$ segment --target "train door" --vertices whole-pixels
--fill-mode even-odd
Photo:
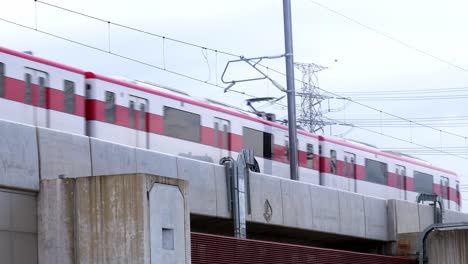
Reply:
[[[229,157],[231,155],[230,150],[230,122],[226,120],[218,118],[214,118],[214,145],[216,149],[217,147],[218,158],[218,162],[221,158],[225,157]]]
[[[43,127],[49,127],[49,113],[47,107],[47,97],[46,88],[49,84],[48,74],[44,72],[28,68],[26,68],[25,79],[25,100],[26,104],[32,105],[32,115],[33,125]]]
[[[406,169],[405,167],[400,165],[396,165],[395,176],[396,174],[396,187],[398,192],[398,196],[397,197],[402,200],[406,200],[407,199],[406,194],[406,186],[405,181],[406,173]]]
[[[149,149],[148,117],[148,111],[149,107],[148,104],[148,100],[138,97],[130,96],[129,105],[129,127],[132,129],[130,133],[132,138],[131,142],[133,142],[136,147]]]
[[[449,179],[446,177],[442,177],[441,175],[440,180],[440,195],[443,200],[444,209],[450,209],[450,205],[449,188]]]
[[[357,190],[356,169],[356,158],[355,154],[347,152],[345,152],[344,155],[344,176],[349,179],[348,180],[348,191],[356,192]]]

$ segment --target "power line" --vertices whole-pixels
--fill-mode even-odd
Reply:
[[[466,69],[453,63],[439,57],[431,54],[428,52],[411,45],[401,40],[391,36],[385,33],[367,25],[359,21],[329,7],[317,2],[313,0],[308,0],[309,2],[314,4],[328,11],[344,18],[354,23],[375,33],[393,41],[412,50],[420,53],[427,56],[453,67],[468,73],[468,69]]]
[[[460,158],[466,160],[467,158],[463,156],[455,154],[436,148],[417,143],[413,141],[407,140],[390,135],[384,133],[359,126],[350,124],[343,124],[336,120],[329,118],[327,118],[329,121],[336,122],[337,125],[341,125],[350,126],[354,128],[356,128],[375,134],[383,136],[399,141],[412,144],[423,148],[439,152],[448,155]]]
[[[220,50],[214,49],[199,45],[184,41],[168,37],[150,32],[136,28],[121,24],[112,22],[107,20],[86,14],[73,10],[56,5],[39,0],[35,0],[36,2],[68,12],[72,13],[86,17],[112,25],[131,30],[149,35],[163,39],[190,46],[215,52],[222,54],[231,56],[236,57],[240,57],[242,56],[228,52]]]
[[[419,94],[423,93],[427,94],[434,93],[450,93],[464,91],[468,91],[468,87],[454,87],[452,88],[448,88],[426,89],[416,89],[394,90],[386,90],[368,91],[352,92],[348,92],[344,91],[339,93],[342,95],[350,95],[348,96],[357,95],[364,95],[385,94]]]
[[[167,38],[164,36],[156,34],[139,29],[131,27],[117,23],[115,23],[99,18],[79,12],[69,9],[38,0],[37,2],[62,10],[94,19],[103,22],[132,30],[157,37],[174,41],[183,44],[203,49],[207,49],[205,47],[184,41],[179,40],[171,38]],[[388,113],[376,108],[358,102],[348,98],[346,99],[372,110],[387,114],[391,116],[396,117],[408,121],[412,121],[402,117]],[[231,56],[238,57],[243,57],[229,52],[212,49],[208,49],[210,50]],[[287,74],[284,73],[260,64],[258,65],[271,70],[284,76]],[[439,131],[443,130],[426,125],[413,122],[414,124],[419,125]],[[456,134],[448,131],[442,131],[444,132],[462,138],[466,138],[465,136]],[[319,87],[316,88],[325,92],[342,98],[342,96],[329,92]],[[295,79],[303,84],[311,85],[299,79]],[[196,81],[202,82],[206,82],[195,78]],[[242,94],[246,94],[238,91],[234,91]],[[216,83],[215,86],[220,87]],[[165,67],[162,68],[165,70]],[[319,5],[321,4],[315,3]]]
[[[20,24],[15,22],[0,18],[0,20],[13,24],[57,38],[77,44],[86,47],[103,52],[128,60],[177,75],[186,78],[223,89],[225,88],[216,84],[201,80],[197,78],[166,69],[165,67],[161,67],[141,61],[118,54],[99,48],[63,37],[44,31]],[[353,100],[349,98],[343,98],[371,110],[386,114],[405,121],[409,122],[410,124],[417,125],[462,138],[466,139],[465,136],[443,130],[413,121],[381,110],[376,108]],[[70,12],[98,20],[102,22],[111,23],[110,21],[105,20],[68,9],[40,1],[39,2],[65,11]],[[113,24],[137,31],[143,33],[148,34],[165,39],[166,37],[160,35],[134,28],[116,23]],[[205,47],[187,42],[169,38],[167,38],[176,42],[192,46],[203,49],[207,49]],[[241,57],[239,56],[228,52],[211,49],[210,50],[232,56]],[[231,91],[251,97],[255,96],[236,90],[231,90]],[[272,68],[269,68],[272,71],[285,76],[285,74]],[[321,88],[317,88],[319,89],[333,95],[340,97],[338,94],[326,91]],[[302,80],[297,79],[295,80],[305,84]],[[275,103],[283,107],[284,105],[277,103]],[[262,65],[259,65],[267,68],[269,67]]]
[[[91,49],[101,52],[133,62],[163,71],[182,77],[198,82],[202,83],[219,88],[224,90],[224,87],[211,82],[202,80],[194,77],[161,67],[156,65],[145,62],[132,58],[116,53],[111,52],[97,47],[80,42],[45,31],[38,29],[33,28],[22,24],[5,19],[0,17],[0,20],[5,22],[31,30],[59,39],[78,45]],[[255,97],[255,96],[248,94],[244,92],[231,89],[230,91],[250,97]]]

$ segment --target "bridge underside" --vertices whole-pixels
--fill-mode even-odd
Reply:
[[[379,241],[327,233],[280,226],[269,225],[257,223],[247,222],[247,237],[251,239],[292,244],[325,248],[345,250],[368,253],[383,254],[389,253],[390,247],[388,242]],[[234,236],[233,223],[231,219],[217,218],[192,214],[190,215],[191,225],[191,231],[194,232],[204,233],[227,236]]]

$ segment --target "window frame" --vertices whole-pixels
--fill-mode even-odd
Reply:
[[[201,143],[202,136],[202,132],[201,115],[196,113],[191,112],[168,106],[164,106],[163,109],[163,134],[166,136],[172,137],[197,143]],[[186,114],[192,118],[196,118],[192,120],[198,120],[198,127],[193,130],[198,132],[194,135],[196,136],[191,136],[190,134],[186,134],[190,136],[189,137],[172,133],[172,129],[173,128],[169,129],[168,124],[168,110],[178,114]],[[186,123],[180,123],[180,119],[178,124],[181,124],[185,126],[191,126],[190,122]]]
[[[419,171],[414,170],[413,173],[414,187],[414,191],[420,193],[425,193],[434,194],[434,176],[430,174],[421,172]],[[427,177],[430,176],[431,178],[431,191],[429,192],[422,192],[418,189],[422,189],[417,184],[417,178],[423,177]]]
[[[135,101],[133,100],[129,100],[129,106],[128,110],[129,118],[129,126],[130,128],[135,129]]]
[[[337,175],[338,170],[337,169],[337,151],[333,149],[331,149],[330,152],[330,173],[333,174]]]
[[[104,113],[106,122],[114,124],[116,121],[116,97],[114,92],[109,91],[105,91],[105,100]],[[113,100],[108,100],[108,99],[112,99]]]
[[[249,133],[258,137],[257,139],[259,142],[261,137],[261,154],[258,153],[257,148],[258,150],[260,145],[254,146],[254,156],[272,160],[274,157],[274,134],[255,129],[249,127],[243,126],[242,134],[243,140],[243,148],[250,148],[250,146],[246,146],[246,134]]]
[[[68,80],[64,79],[64,88],[63,92],[64,96],[64,108],[63,108],[65,113],[74,114],[76,109],[76,103],[75,82]]]
[[[33,75],[30,73],[26,72],[25,75],[24,79],[25,83],[24,98],[26,104],[32,104],[32,83]]]
[[[306,166],[309,168],[313,168],[314,162],[314,145],[311,143],[307,143],[306,146]]]
[[[389,175],[388,168],[388,164],[380,161],[367,158],[365,158],[365,180],[372,183],[384,185],[388,185],[388,173]],[[370,171],[369,171],[371,162],[372,163],[377,164],[379,164],[380,167],[379,170],[383,168],[385,168],[383,179],[380,180],[380,178],[375,178],[374,176],[370,177]],[[372,168],[377,168],[375,167],[374,167]]]
[[[5,79],[6,81],[5,74],[5,64],[1,62],[0,63],[0,97],[5,97],[5,92],[6,84]]]

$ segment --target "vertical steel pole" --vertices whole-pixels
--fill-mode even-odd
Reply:
[[[297,146],[296,116],[295,89],[294,66],[293,50],[292,31],[291,6],[290,0],[283,0],[284,31],[285,41],[285,56],[286,66],[287,88],[288,114],[288,118],[290,158],[290,176],[292,180],[298,180],[298,169]]]

